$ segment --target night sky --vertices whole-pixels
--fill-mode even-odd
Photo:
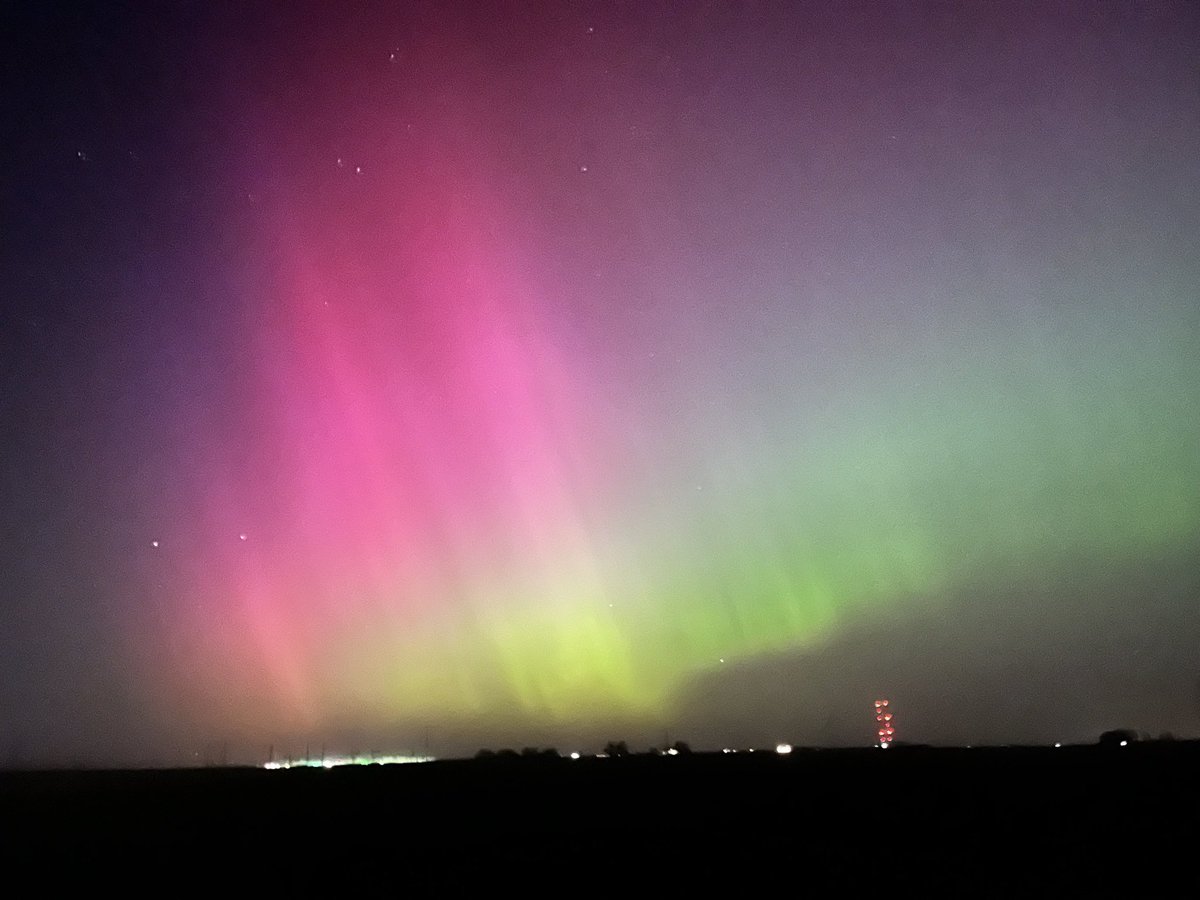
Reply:
[[[1193,3],[755,3],[12,3],[0,15],[0,765],[190,762],[219,744],[243,762],[313,747],[468,754],[480,747],[553,745],[564,751],[685,739],[695,747],[871,743],[875,696],[891,697],[901,739],[934,743],[1089,741],[1114,726],[1200,737],[1200,7]]]

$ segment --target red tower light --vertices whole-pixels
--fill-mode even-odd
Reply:
[[[894,715],[890,710],[890,702],[886,699],[876,699],[873,704],[877,726],[878,745],[883,748],[887,748],[895,739],[895,728],[893,722]]]

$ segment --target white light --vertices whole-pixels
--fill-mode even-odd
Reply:
[[[572,752],[569,757],[574,760],[580,759],[580,753],[576,752]]]
[[[719,658],[719,662],[722,663],[726,662],[725,661],[725,659],[723,658]]]
[[[887,749],[889,745],[890,744],[886,741],[882,742],[881,741],[880,747],[883,749]]]
[[[1127,746],[1128,742],[1127,740],[1123,740],[1121,741],[1120,742],[1120,746],[1123,747]]]
[[[283,768],[284,764],[280,762],[271,761],[264,764],[263,768],[270,770],[275,770]]]
[[[150,545],[154,548],[158,548],[159,546],[159,541],[157,540],[152,540]]]
[[[730,748],[723,748],[722,752],[726,754],[733,752]]]
[[[777,754],[784,755],[792,753],[792,747],[790,744],[783,743],[776,745],[776,750]]]
[[[1060,742],[1056,742],[1054,745],[1055,748],[1061,748],[1062,744]]]
[[[247,534],[245,533],[240,533],[238,538],[242,541],[246,541],[247,539]]]
[[[334,767],[335,763],[333,760],[327,760],[322,763],[322,766],[326,769],[330,769]]]
[[[679,751],[675,748],[670,748],[667,750],[667,754],[673,756],[678,755]]]

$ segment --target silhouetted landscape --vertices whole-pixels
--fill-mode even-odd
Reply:
[[[975,885],[986,894],[1007,885],[1049,890],[1159,884],[1172,873],[1200,886],[1193,863],[1200,742],[1154,741],[1055,748],[926,748],[774,751],[568,758],[549,753],[497,753],[472,760],[273,771],[243,768],[148,771],[11,772],[0,776],[0,797],[8,850],[47,850],[77,866],[141,865],[143,860],[198,866],[249,862],[258,871],[279,865],[278,883],[309,884],[317,877],[353,889],[546,883],[639,885],[646,876],[680,884],[704,884],[708,878],[737,877],[742,885],[778,883],[866,891],[878,887]]]

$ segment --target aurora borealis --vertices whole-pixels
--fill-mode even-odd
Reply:
[[[437,753],[505,743],[579,746],[608,738],[851,743],[870,734],[869,699],[893,695],[914,740],[1086,740],[1107,726],[1200,733],[1200,599],[1193,561],[1200,536],[1200,100],[1195,63],[1200,21],[1191,5],[1002,4],[367,4],[172,4],[155,11],[28,12],[9,30],[26,37],[13,69],[47,73],[4,89],[25,137],[10,147],[8,219],[22,233],[5,248],[4,425],[3,723],[14,758],[172,758],[213,739],[249,748],[309,740],[405,747],[432,732]]]

